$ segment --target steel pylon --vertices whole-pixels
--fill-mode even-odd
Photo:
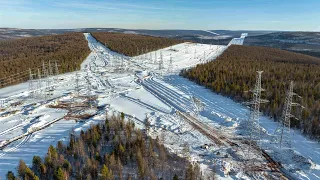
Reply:
[[[293,118],[297,119],[296,117],[291,114],[292,108],[294,106],[299,106],[303,107],[300,104],[296,103],[293,102],[293,97],[296,96],[297,96],[297,94],[293,92],[293,89],[294,85],[292,80],[290,83],[289,89],[287,91],[284,107],[283,109],[281,118],[277,128],[274,133],[274,135],[272,141],[273,142],[277,144],[280,148],[290,148],[291,146],[291,137],[290,133],[291,125],[291,118]],[[298,97],[302,98],[299,96],[298,96]]]
[[[263,71],[257,71],[257,74],[255,86],[253,90],[252,91],[252,95],[253,97],[251,102],[249,102],[250,108],[250,113],[247,125],[248,140],[249,146],[247,154],[249,158],[251,153],[256,154],[252,152],[256,149],[255,146],[261,147],[261,129],[259,120],[260,112],[260,104],[268,102],[269,101],[261,99],[261,92],[265,90],[261,88],[261,78]],[[262,152],[258,153],[261,154],[261,153]]]

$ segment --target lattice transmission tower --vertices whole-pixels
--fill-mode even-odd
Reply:
[[[283,109],[281,119],[277,128],[275,131],[274,136],[272,140],[272,142],[277,143],[280,148],[290,148],[291,146],[291,141],[290,128],[291,118],[294,118],[298,120],[296,117],[291,114],[292,108],[292,107],[297,106],[304,108],[303,106],[302,106],[298,103],[293,102],[294,95],[295,96],[302,98],[292,91],[294,86],[293,81],[291,81],[290,84],[289,88],[287,91],[284,108]]]
[[[90,81],[89,70],[90,69],[87,69],[86,74],[87,90],[87,95],[86,93],[87,98],[88,106],[91,108],[95,107],[96,104],[95,103],[94,95],[92,91],[92,85]]]
[[[158,63],[157,62],[157,51],[155,51],[154,54],[154,64]]]
[[[55,75],[59,75],[59,67],[58,69],[59,66],[56,60],[55,62]]]
[[[76,96],[78,97],[80,94],[79,77],[79,75],[78,71],[76,71],[75,78],[75,88]]]
[[[170,55],[170,59],[168,67],[168,72],[173,72],[173,60],[171,54]]]
[[[197,116],[199,115],[201,111],[203,111],[205,106],[204,105],[201,100],[197,98],[191,94],[190,95],[189,94],[190,98],[193,108],[195,115]]]
[[[51,64],[51,63],[50,59],[48,63],[43,62],[43,74],[46,82],[45,93],[45,98],[47,98],[52,95],[53,95],[52,93],[53,89],[51,76],[53,75],[53,68]]]
[[[263,72],[264,71],[257,71],[257,74],[255,87],[252,91],[252,95],[253,97],[252,101],[248,103],[250,106],[250,113],[247,126],[248,138],[249,143],[248,154],[249,157],[255,148],[255,146],[261,146],[261,130],[259,122],[260,108],[260,104],[268,102],[267,100],[262,100],[261,97],[261,92],[264,91],[261,86],[261,76]]]
[[[122,73],[125,69],[125,66],[124,57],[122,53],[121,55],[121,61],[120,68],[119,68]]]
[[[203,56],[203,63],[206,63],[206,51],[204,51]]]
[[[41,98],[42,93],[41,95],[42,90],[41,92],[42,84],[42,79],[40,78],[42,78],[40,69],[38,67],[37,72],[37,77],[38,75],[37,84],[37,94],[38,98]]]
[[[153,62],[152,53],[150,51],[149,55],[149,59],[152,64]]]
[[[148,59],[147,55],[148,57],[148,49],[146,47],[145,51],[145,55],[144,53],[145,58],[143,59],[147,60]]]
[[[190,52],[188,51],[189,45],[186,45],[185,48],[185,53],[188,54]]]
[[[34,79],[34,75],[35,75],[37,74],[33,74],[31,69],[29,67],[29,90],[30,96],[34,96],[33,95],[36,88],[34,83],[35,83]]]
[[[51,61],[49,59],[48,66],[49,72],[49,76],[52,76],[53,74],[53,69],[51,63]]]
[[[4,103],[5,105],[6,100],[7,99],[4,98],[0,99],[0,108],[4,108]]]
[[[159,66],[159,70],[163,69],[163,55],[161,51],[160,53],[160,57]]]

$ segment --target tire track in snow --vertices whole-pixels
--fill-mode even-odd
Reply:
[[[186,109],[190,111],[192,111],[192,109],[191,109],[184,104],[190,104],[190,100],[186,98],[169,88],[158,82],[157,82],[151,78],[150,79],[146,79],[145,82],[142,83],[147,86],[151,89],[155,91],[158,95],[162,95],[163,96],[170,101],[176,106],[178,106],[185,111]]]
[[[26,136],[16,145],[12,147],[4,149],[2,154],[1,152],[0,154],[0,158],[5,156],[6,154],[14,151],[17,150],[29,141],[31,137],[31,133],[30,135]]]

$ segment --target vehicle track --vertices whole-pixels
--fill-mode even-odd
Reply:
[[[173,93],[171,88],[170,91],[172,92],[168,92],[167,93],[166,88],[162,88],[155,84],[142,83],[142,85],[147,86],[147,88],[152,90],[155,93],[162,99],[167,102],[174,107],[178,107],[180,108],[175,112],[184,119],[192,126],[211,140],[216,144],[220,146],[223,146],[240,149],[243,153],[244,152],[239,143],[246,144],[246,143],[239,141],[240,142],[235,142],[224,136],[216,130],[212,128],[206,124],[200,121],[196,118],[186,113],[184,112],[186,111],[181,112],[179,109],[182,108],[182,107],[174,103],[178,103],[170,98],[174,98]],[[294,179],[281,165],[281,164],[277,162],[269,156],[267,152],[261,149],[257,146],[256,145],[255,149],[262,152],[262,156],[266,159],[267,163],[265,166],[269,168],[255,167],[251,167],[253,171],[266,171],[270,170],[272,174],[276,177],[283,179]],[[149,78],[147,82],[153,81],[153,79]],[[165,96],[163,94],[169,95],[169,99]],[[161,88],[161,91],[160,91],[156,88]],[[151,86],[154,85],[156,86]],[[253,169],[256,168],[255,170]]]
[[[187,109],[190,111],[192,111],[193,110],[189,108],[191,107],[188,107],[184,104],[190,104],[190,100],[189,100],[186,98],[180,96],[182,95],[170,89],[153,80],[153,78],[149,78],[149,79],[144,80],[142,84],[148,88],[153,91],[161,97],[165,99],[167,100],[165,101],[170,101],[170,104],[175,107],[184,112],[186,108]],[[164,93],[166,97],[163,96]]]
[[[217,136],[210,132],[206,129],[202,127],[201,126],[201,125],[196,122],[193,121],[189,119],[189,117],[183,113],[182,113],[179,111],[177,111],[177,114],[187,121],[188,123],[196,129],[202,134],[206,135],[209,139],[213,140],[215,143],[216,144],[220,146],[224,145],[226,144],[217,137]]]
[[[7,153],[12,152],[16,150],[20,147],[21,147],[29,141],[31,137],[31,134],[30,134],[26,136],[18,143],[18,144],[12,147],[5,149],[6,150],[2,152],[4,153],[0,153],[0,158],[5,156]]]
[[[244,151],[238,143],[232,141],[226,137],[222,135],[218,135],[222,133],[220,133],[215,130],[204,123],[198,120],[192,116],[185,113],[178,111],[177,110],[177,114],[184,118],[187,122],[200,132],[210,139],[214,141],[217,145],[222,146],[230,147],[232,148],[236,148],[236,152],[240,150],[243,154],[244,156]],[[250,167],[250,170],[257,171],[266,171],[270,170],[273,175],[282,179],[296,179],[290,175],[282,166],[281,164],[277,162],[273,159],[270,156],[265,150],[261,149],[257,146],[255,146],[255,149],[262,152],[262,156],[267,160],[266,166],[269,168],[264,168],[261,166],[256,166]]]

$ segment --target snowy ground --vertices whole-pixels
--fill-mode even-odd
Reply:
[[[99,43],[89,34],[84,34],[92,52],[83,63],[80,71],[52,77],[55,88],[52,95],[48,97],[30,97],[28,90],[28,83],[21,84],[0,89],[0,97],[5,97],[6,101],[0,113],[0,141],[4,141],[34,130],[58,119],[62,119],[43,129],[26,136],[10,144],[0,151],[0,177],[5,177],[7,170],[14,170],[20,158],[30,164],[34,155],[45,155],[50,144],[55,145],[59,140],[63,141],[67,139],[72,128],[75,132],[88,128],[90,124],[104,121],[106,109],[109,114],[123,112],[136,123],[137,127],[144,128],[144,123],[146,116],[151,124],[149,134],[154,137],[161,137],[165,145],[173,152],[188,157],[194,162],[198,162],[208,177],[214,169],[218,177],[233,179],[266,178],[261,171],[254,174],[245,174],[244,164],[240,159],[245,159],[242,149],[247,146],[240,141],[243,130],[239,124],[248,117],[248,108],[229,99],[216,94],[177,75],[181,69],[188,68],[215,58],[221,54],[228,47],[191,43],[184,43],[131,58],[111,51]],[[282,163],[285,168],[301,179],[318,179],[320,175],[319,167],[320,161],[320,156],[318,152],[320,145],[307,139],[297,132],[294,133],[293,149],[288,152],[275,149],[275,145],[269,143],[270,136],[278,124],[266,117],[261,117],[261,124],[265,131],[262,147],[273,157]],[[66,120],[62,118],[69,112],[65,109],[50,108],[49,105],[54,105],[60,102],[69,102],[75,97],[76,79],[79,79],[80,95],[96,95],[98,109],[94,116],[84,122],[77,122],[71,119]],[[219,138],[224,137],[240,145],[240,149],[236,147],[232,147],[223,141],[221,146],[186,121],[193,119],[199,120],[201,126],[210,128],[219,134]],[[200,100],[205,106],[198,116],[192,96]],[[222,167],[231,169],[232,174],[226,178],[223,173]],[[187,154],[184,150],[187,145],[191,151]],[[202,148],[206,143],[208,148]],[[87,78],[90,83],[89,89]]]

